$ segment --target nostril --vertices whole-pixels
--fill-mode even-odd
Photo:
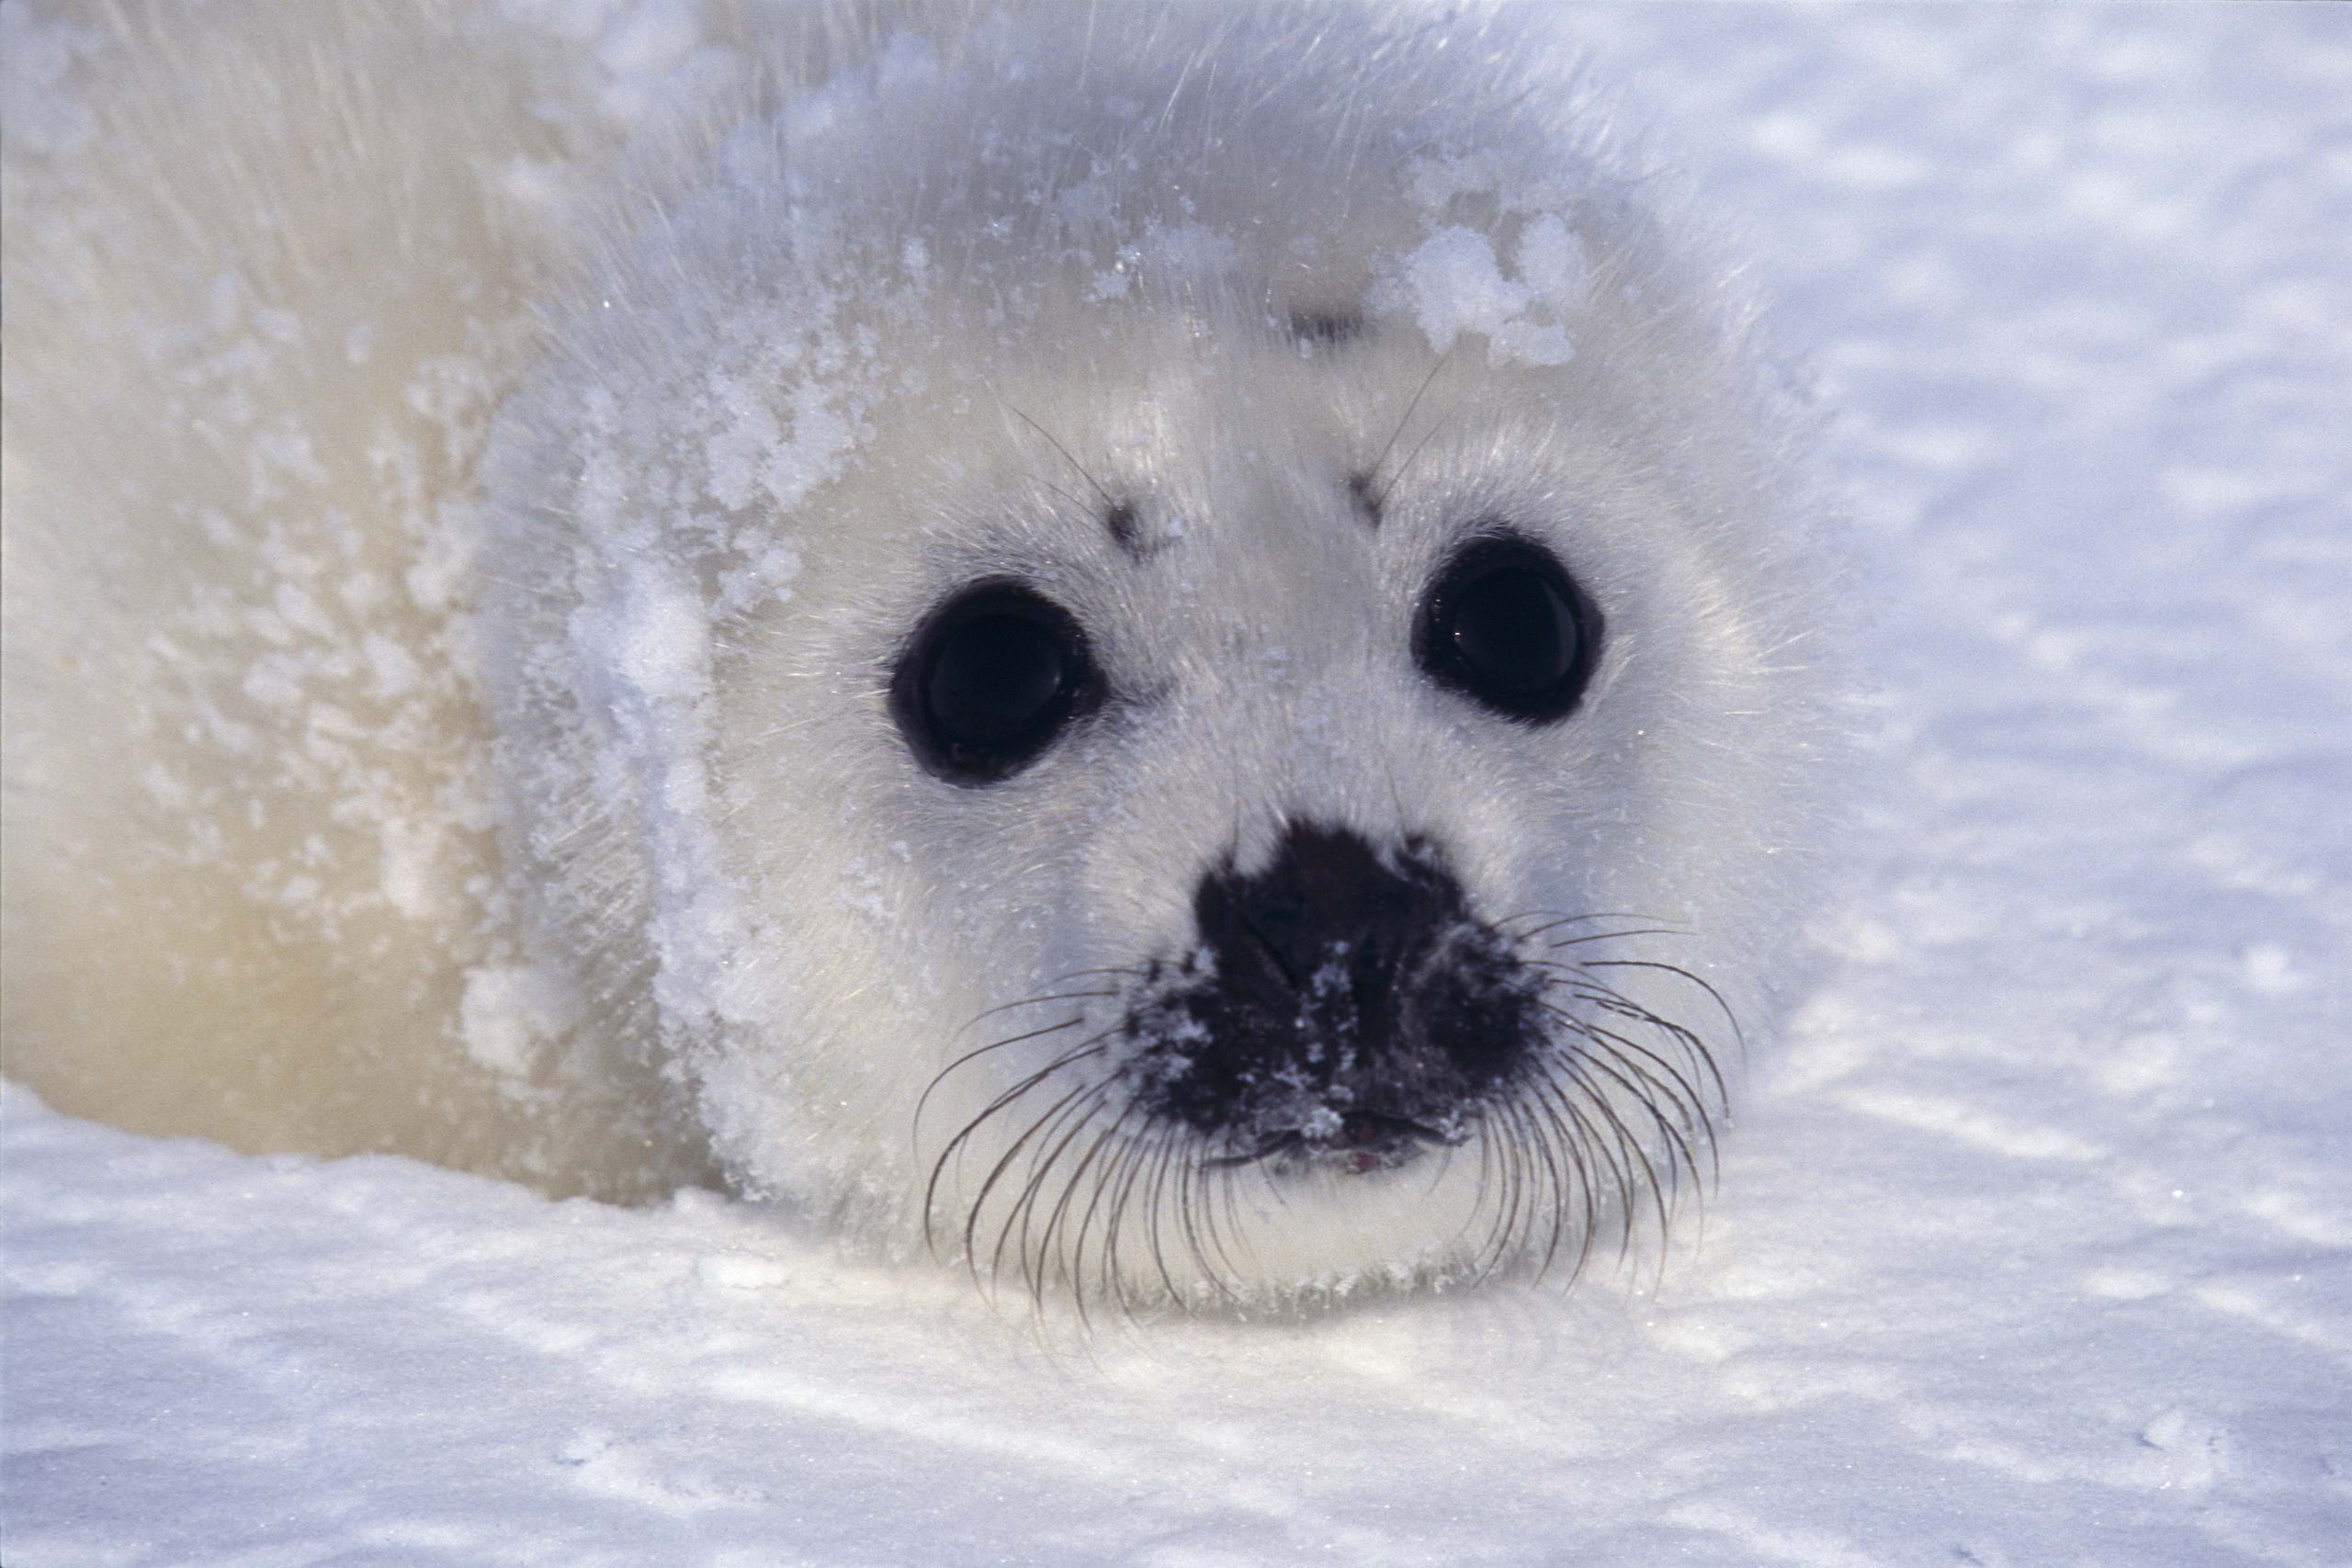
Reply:
[[[1282,945],[1246,913],[1238,913],[1235,919],[1292,991],[1303,989],[1302,965],[1283,952]]]

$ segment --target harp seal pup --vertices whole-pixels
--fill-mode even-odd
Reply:
[[[17,69],[36,88],[10,159],[8,1069],[68,1111],[263,1149],[393,1151],[621,1201],[709,1180],[805,1208],[887,1253],[929,1249],[1016,1287],[1125,1304],[1276,1300],[1574,1261],[1669,1207],[1704,1169],[1738,1045],[1770,1034],[1813,901],[1825,758],[1837,748],[1834,599],[1800,428],[1724,276],[1659,182],[1605,138],[1532,14],[1340,8],[837,6],[736,12],[661,3],[537,12],[458,6],[15,13]]]

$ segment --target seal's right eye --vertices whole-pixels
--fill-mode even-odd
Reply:
[[[1594,669],[1601,629],[1598,613],[1549,550],[1518,535],[1493,532],[1475,538],[1444,564],[1424,601],[1413,637],[1416,660],[1432,680],[1507,718],[1531,725],[1554,723],[1574,710]]]
[[[1040,756],[1069,724],[1099,703],[1103,685],[1085,635],[1071,614],[1026,585],[1011,580],[989,580],[967,586],[940,604],[923,621],[896,663],[889,692],[890,714],[916,760],[934,776],[965,787],[989,784],[1012,776]]]

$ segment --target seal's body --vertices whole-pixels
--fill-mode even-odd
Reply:
[[[1773,398],[1715,282],[1562,99],[1553,62],[1519,21],[1384,14],[1042,8],[1028,14],[803,9],[699,32],[683,11],[641,6],[590,49],[466,14],[345,13],[289,41],[273,7],[165,75],[145,32],[93,48],[90,123],[25,156],[11,198],[41,238],[10,255],[10,1061],[63,1108],[265,1147],[399,1150],[611,1197],[650,1194],[707,1172],[1029,1282],[1138,1301],[1433,1277],[1577,1251],[1696,1172],[1736,1029],[1768,1025],[1803,906],[1826,695],[1817,543]]]

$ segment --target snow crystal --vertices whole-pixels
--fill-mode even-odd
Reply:
[[[1546,215],[1527,225],[1516,254],[1517,276],[1507,275],[1487,234],[1459,225],[1442,228],[1402,259],[1402,265],[1376,295],[1376,304],[1408,312],[1436,350],[1447,352],[1465,332],[1484,334],[1496,359],[1540,367],[1566,364],[1576,351],[1561,318],[1582,303],[1589,283],[1589,267],[1581,243],[1556,215]]]
[[[560,985],[540,971],[529,966],[484,964],[468,972],[459,1018],[467,1053],[478,1063],[517,1083],[528,1078],[537,1053],[545,1043],[560,1035],[572,1021],[570,1000]]]

